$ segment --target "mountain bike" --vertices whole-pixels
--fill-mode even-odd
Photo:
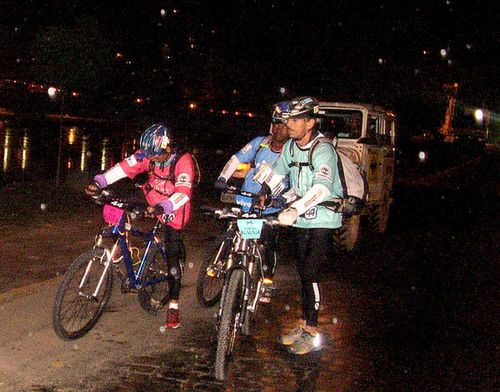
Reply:
[[[168,259],[166,246],[162,240],[162,230],[164,223],[156,217],[162,213],[147,214],[147,205],[115,196],[110,191],[104,191],[95,201],[103,206],[103,218],[108,224],[96,237],[93,247],[80,255],[69,267],[60,284],[56,294],[52,315],[52,325],[57,336],[64,340],[72,340],[80,338],[86,334],[96,325],[111,297],[115,270],[121,281],[121,293],[137,292],[140,305],[149,314],[156,315],[169,301],[170,283],[178,271],[182,276],[186,249],[182,249],[182,255],[177,268]],[[154,219],[154,224],[150,230],[137,227],[136,222],[147,216]],[[168,222],[170,217],[163,215],[163,221]]]
[[[237,231],[236,220],[227,220],[221,234],[217,236],[209,248],[199,270],[197,280],[196,288],[197,298],[200,305],[207,307],[213,306],[220,301],[222,292],[224,277],[227,270],[231,268],[233,261],[231,250]],[[251,205],[250,210],[253,211],[253,205],[256,200],[257,195],[246,192],[239,191],[234,187],[230,187],[226,191],[221,193],[221,200],[224,204],[236,206],[240,203]],[[270,197],[269,205],[275,208],[283,208],[285,200],[281,197]],[[276,265],[277,255],[274,251],[274,265]],[[258,214],[262,213],[259,210]]]
[[[216,209],[204,206],[204,210],[210,212],[219,219],[229,220],[235,231],[227,259],[232,260],[224,275],[223,286],[218,316],[218,324],[217,345],[215,361],[215,375],[218,380],[225,380],[228,367],[232,358],[236,340],[239,334],[249,335],[251,322],[257,311],[260,297],[264,294],[264,270],[263,266],[264,246],[260,240],[264,225],[274,226],[279,224],[275,217],[244,213],[240,208],[234,207],[230,209]]]

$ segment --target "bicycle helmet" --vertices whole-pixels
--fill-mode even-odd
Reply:
[[[172,133],[171,129],[167,125],[163,123],[155,123],[146,129],[143,133],[140,138],[140,148],[143,153],[149,158],[156,157],[166,152],[168,147],[172,147],[173,142]]]
[[[282,113],[290,111],[289,110],[289,106],[288,102],[284,101],[273,105],[273,109],[272,120],[271,118],[272,123],[285,123],[284,119],[281,116]]]
[[[281,102],[276,105],[273,115],[273,120],[279,122],[285,122],[292,117],[296,118],[315,117],[319,112],[319,105],[316,99],[306,96],[304,97],[299,97],[287,102]]]

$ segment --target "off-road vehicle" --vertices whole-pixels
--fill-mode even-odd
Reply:
[[[395,114],[381,107],[369,104],[330,102],[320,102],[320,118],[319,125],[321,132],[327,136],[332,137],[338,150],[344,152],[356,165],[366,180],[367,190],[367,197],[360,213],[349,217],[345,217],[343,226],[335,231],[334,242],[338,248],[352,250],[358,242],[361,231],[361,222],[367,221],[362,227],[377,233],[383,233],[387,227],[390,207],[392,200],[391,194],[393,183],[395,155]],[[362,220],[362,216],[368,218]]]

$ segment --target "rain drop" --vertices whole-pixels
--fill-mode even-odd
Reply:
[[[166,332],[166,328],[163,324],[159,329],[161,333],[165,333]]]
[[[194,263],[193,262],[189,262],[188,264],[188,268],[191,269],[194,267]]]
[[[288,311],[290,310],[290,306],[288,305],[289,304],[285,305],[285,310]]]
[[[41,211],[44,212],[47,210],[47,205],[44,203],[43,202],[40,206]]]
[[[177,269],[174,267],[173,266],[170,270],[170,272],[172,275],[176,275],[177,273]]]
[[[332,321],[333,321],[333,324],[337,324],[338,322],[338,320],[335,316]]]

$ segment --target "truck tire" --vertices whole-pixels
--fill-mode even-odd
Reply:
[[[383,203],[380,203],[368,205],[368,221],[371,231],[375,233],[382,234],[386,231],[389,219],[390,204],[387,202]]]
[[[345,219],[342,226],[334,231],[333,240],[335,248],[341,251],[353,251],[358,243],[361,229],[361,215],[357,214]]]

